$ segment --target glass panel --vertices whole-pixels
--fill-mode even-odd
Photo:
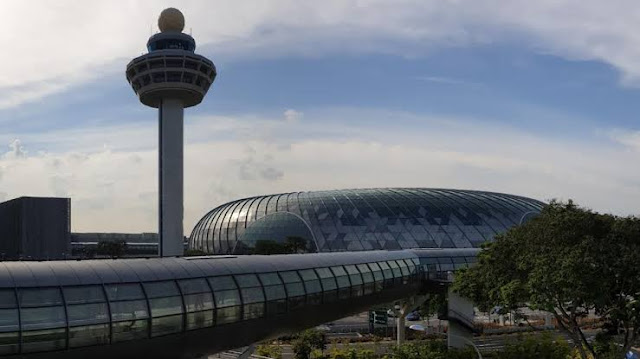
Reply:
[[[368,265],[370,268],[374,277],[374,280],[377,281],[383,281],[384,279],[381,268],[380,267],[377,263],[373,262],[374,263],[368,263]]]
[[[101,324],[99,325],[95,325],[75,327],[69,328],[69,347],[77,347],[109,344],[109,324]]]
[[[18,295],[21,307],[39,307],[46,306],[59,305],[63,304],[59,288],[29,288],[25,289],[18,289]]]
[[[269,273],[265,274],[261,274],[259,275],[261,283],[266,286],[277,284],[282,284],[282,282],[279,276],[275,273]]]
[[[360,264],[356,266],[362,275],[362,276],[364,283],[371,283],[374,281],[373,276],[369,268],[366,264]]]
[[[67,304],[77,304],[90,303],[105,302],[105,298],[104,291],[102,286],[80,286],[78,287],[68,287],[63,289],[65,300]]]
[[[136,320],[120,322],[115,322],[112,324],[113,336],[113,342],[130,341],[128,340],[144,339],[148,337],[148,322],[145,318],[144,320]]]
[[[321,280],[323,291],[329,291],[337,289],[337,286],[335,278],[332,276],[330,277],[321,279]]]
[[[347,274],[343,267],[339,266],[337,267],[331,267],[331,271],[334,273],[338,287],[341,288],[346,288],[351,286],[351,284]]]
[[[347,265],[349,266],[345,266],[345,269],[349,275],[350,281],[351,279],[352,286],[359,285],[360,285],[364,282],[362,282],[362,278],[359,272],[355,266],[356,265]]]
[[[242,288],[241,291],[243,302],[245,304],[261,302],[265,301],[264,300],[264,295],[261,288]]]
[[[300,282],[301,280],[296,271],[289,271],[287,272],[281,272],[279,273],[281,277],[284,282],[285,283]]]
[[[398,265],[401,271],[402,275],[402,276],[406,277],[410,274],[408,269],[407,266],[403,260],[398,260],[396,261],[395,261]]]
[[[23,332],[22,337],[23,342],[22,349],[23,352],[34,352],[64,349],[66,345],[66,329],[60,328],[62,329],[49,329]]]
[[[299,272],[301,277],[303,281],[309,281],[318,279],[317,275],[316,275],[314,270],[310,269],[306,269],[308,270],[300,270]]]
[[[310,294],[322,292],[322,288],[319,280],[313,280],[311,281],[305,281],[304,284],[306,291],[307,294]]]
[[[142,300],[138,300],[134,301],[111,302],[111,315],[113,321],[128,320],[132,320],[146,318],[148,317],[148,312],[147,305],[146,301]]]
[[[215,291],[229,289],[233,289],[237,288],[236,284],[230,276],[225,276],[221,277],[212,277],[208,278],[209,284],[210,282],[211,288]]]
[[[19,330],[18,315],[18,309],[0,309],[0,333],[12,332],[16,332]],[[0,339],[0,346],[2,345],[1,338]],[[1,348],[0,351],[1,354]]]
[[[347,274],[343,267],[341,266],[337,266],[335,267],[331,267],[331,269],[335,276],[347,275],[345,274]]]
[[[198,294],[190,294],[184,296],[184,301],[187,312],[194,312],[213,309],[213,297],[211,293],[200,293]]]
[[[139,299],[144,299],[144,295],[141,288],[140,284],[124,284],[106,285],[105,287],[108,297],[110,301],[126,300]]]
[[[66,327],[66,320],[63,306],[56,306],[54,307],[32,308],[25,308],[21,309],[22,330],[28,330],[52,328]]]
[[[201,279],[179,280],[178,283],[183,294],[207,293],[208,291],[210,294],[210,290],[209,286],[204,279],[200,278]]]
[[[237,282],[240,287],[253,287],[260,286],[260,282],[258,280],[257,276],[254,274],[248,274],[246,275],[238,275],[234,276]]]
[[[329,268],[317,268],[316,271],[318,275],[321,279],[326,278],[332,278],[334,277],[332,272],[331,272]]]
[[[402,277],[402,272],[400,268],[396,262],[394,261],[387,261],[387,263],[392,270],[395,278],[399,278]]]
[[[305,294],[304,287],[303,289],[302,283],[287,283],[286,286],[287,294],[289,298],[299,296],[304,296]]]
[[[273,300],[282,299],[286,298],[286,293],[283,285],[271,285],[273,286],[268,286],[264,287],[264,289],[266,296],[266,300],[268,301]]]
[[[386,262],[378,262],[378,264],[382,270],[385,279],[393,279],[393,273],[389,266]]]
[[[4,290],[0,290],[0,308],[15,308],[17,307],[16,302],[16,298],[15,291],[12,289],[2,289]]]
[[[237,290],[228,290],[224,291],[215,291],[214,296],[216,303],[216,308],[227,307],[236,305],[240,305],[241,303],[239,294]]]
[[[218,324],[222,324],[235,322],[240,320],[240,306],[234,306],[236,307],[220,308],[216,309],[217,315],[216,319]]]
[[[153,299],[149,299],[150,308],[152,317],[159,317],[169,315],[179,314],[183,312],[182,306],[182,302],[181,297],[177,296],[172,297],[160,298]]]
[[[255,304],[250,304],[244,305],[244,312],[243,319],[245,320],[263,317],[264,315],[264,304],[262,303],[259,303]]]
[[[182,315],[175,315],[171,316],[167,316],[159,318],[154,318],[152,321],[152,331],[151,335],[154,337],[180,332],[182,331],[183,323]]]
[[[67,309],[69,325],[71,326],[104,323],[108,322],[109,317],[106,303],[94,303],[90,304],[69,305]]]
[[[173,296],[179,296],[180,294],[177,287],[176,283],[173,281],[168,281],[164,282],[159,282],[145,283],[143,284],[148,298],[155,298]]]
[[[208,311],[203,311],[192,313],[188,313],[186,317],[187,321],[187,330],[191,330],[201,328],[210,327],[214,325],[213,316],[213,310],[206,310]]]

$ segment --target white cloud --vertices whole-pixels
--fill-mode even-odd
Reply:
[[[603,61],[622,71],[624,81],[635,84],[640,77],[640,37],[636,36],[640,15],[640,3],[630,0],[601,1],[597,0],[516,0],[512,1],[484,0],[451,1],[429,0],[368,1],[356,0],[330,0],[319,2],[303,2],[292,0],[278,0],[255,2],[188,0],[179,3],[187,18],[187,31],[191,31],[200,45],[211,45],[213,61],[232,57],[323,56],[338,53],[388,53],[407,56],[427,55],[435,46],[459,46],[511,42],[531,47],[536,50],[574,59]],[[156,18],[162,8],[176,4],[169,1],[118,1],[104,0],[84,1],[6,0],[2,3],[5,16],[0,24],[0,41],[7,51],[0,61],[0,90],[3,94],[0,108],[15,106],[68,88],[73,85],[102,77],[106,73],[122,72],[129,59],[144,52],[145,41],[155,28]]]
[[[617,129],[609,132],[609,134],[612,139],[625,146],[633,150],[640,152],[640,131],[626,130]]]
[[[199,218],[210,209],[227,201],[247,196],[291,191],[344,188],[410,186],[478,189],[512,193],[545,200],[556,197],[573,199],[596,210],[621,214],[637,213],[637,204],[640,200],[640,169],[628,164],[637,162],[637,154],[606,138],[596,147],[590,138],[581,142],[555,141],[515,130],[475,124],[459,119],[432,118],[406,113],[351,109],[337,109],[323,112],[305,111],[309,121],[291,124],[277,118],[238,117],[198,117],[186,121],[185,176],[185,231],[189,231]],[[154,132],[155,122],[146,128],[138,126],[88,129],[90,141],[84,140],[81,132],[20,136],[26,145],[18,144],[26,157],[0,155],[0,197],[11,198],[23,195],[53,196],[63,195],[72,197],[72,225],[74,231],[152,231],[156,228],[157,154],[153,141],[131,148],[126,141],[141,135],[143,131]],[[64,143],[63,149],[55,152],[27,152],[31,140],[53,149]],[[371,128],[367,122],[378,117],[395,118],[384,127]],[[349,125],[342,125],[331,118],[350,119]],[[91,141],[99,143],[101,147],[90,145]]]
[[[299,121],[303,118],[304,114],[302,112],[294,110],[295,109],[287,109],[284,113],[284,118],[286,122],[291,124]]]

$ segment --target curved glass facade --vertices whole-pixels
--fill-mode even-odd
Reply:
[[[473,248],[538,213],[544,204],[536,200],[513,195],[480,191],[414,188],[386,188],[382,189],[362,189],[289,193],[255,197],[234,201],[215,208],[204,216],[194,228],[189,239],[189,248],[217,254],[235,254],[250,253],[259,241],[272,241],[283,243],[292,236],[307,243],[307,251],[322,252],[407,249],[414,248]]]

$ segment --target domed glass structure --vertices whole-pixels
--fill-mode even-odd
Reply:
[[[315,252],[386,250],[418,248],[463,248],[478,247],[484,242],[492,240],[495,235],[532,217],[540,211],[544,203],[530,198],[506,194],[479,191],[417,188],[385,188],[381,189],[360,189],[325,191],[299,192],[253,197],[234,201],[215,208],[205,215],[193,229],[189,241],[189,248],[215,254],[232,254],[251,253],[257,244],[268,240],[285,246],[288,241],[304,242],[304,251]]]

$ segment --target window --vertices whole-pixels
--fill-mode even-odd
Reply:
[[[267,302],[266,305],[266,311],[268,315],[272,315],[284,314],[286,311],[286,294],[284,286],[279,276],[275,273],[265,273],[259,274],[259,278],[262,283]]]
[[[374,291],[374,280],[373,275],[370,270],[368,266],[365,264],[359,264],[355,266],[357,267],[357,268],[360,272],[361,273],[364,285],[364,295],[368,295],[373,293]]]
[[[337,298],[337,284],[335,278],[333,274],[329,268],[317,268],[316,271],[321,282],[323,290],[323,298],[324,302],[334,302]]]
[[[345,299],[349,298],[351,294],[350,289],[351,284],[348,275],[343,266],[335,266],[331,268],[331,272],[332,271],[335,277],[338,288],[338,299]]]
[[[208,284],[205,279],[198,279],[178,280],[178,284],[183,295],[186,315],[186,330],[190,330],[213,326],[214,322],[213,317],[213,298]]]
[[[307,302],[310,304],[320,304],[322,301],[322,287],[319,280],[317,275],[313,269],[308,269],[304,270],[300,270],[299,273],[304,283],[305,288],[307,295]]]
[[[62,304],[62,297],[59,288],[26,288],[18,290],[18,298],[21,309],[21,314],[23,345],[22,352],[33,352],[64,349],[66,346],[66,320],[64,308]]]
[[[357,269],[355,265],[348,265],[344,267],[349,276],[352,286],[352,296],[363,296],[363,288],[362,283],[363,285],[362,277]]]
[[[183,311],[182,298],[175,281],[166,281],[162,282],[158,282],[144,283],[144,288],[148,298],[152,318],[151,323],[151,337],[160,336],[180,332],[183,330]]]
[[[380,267],[382,271],[385,282],[385,288],[393,283],[393,279],[394,277],[393,272],[387,263],[388,262],[377,262]]]
[[[149,312],[146,300],[140,284],[136,283],[134,284],[113,284],[105,286],[110,305],[112,325],[112,341],[116,342],[148,338],[148,324]]]
[[[236,322],[241,319],[241,304],[242,304],[236,283],[231,276],[223,276],[219,277],[213,277],[207,278],[212,289],[216,308],[216,319],[218,324],[224,324]]]
[[[378,292],[382,290],[384,286],[384,277],[382,273],[382,270],[378,264],[379,263],[372,262],[374,263],[368,263],[368,265],[371,270],[374,280],[374,292]]]
[[[409,271],[410,276],[415,277],[417,276],[418,272],[418,266],[410,259],[404,259],[404,261],[406,264]]]
[[[299,307],[304,304],[305,298],[305,291],[301,279],[296,271],[289,271],[285,272],[281,272],[279,273],[282,280],[285,284],[288,300],[290,310],[295,309]]]
[[[243,315],[244,320],[264,317],[264,303],[265,299],[263,291],[259,281],[255,274],[247,274],[243,275],[238,275],[234,276],[239,286],[244,306]]]
[[[109,314],[103,287],[95,285],[93,286],[88,286],[68,287],[63,289],[64,297],[67,304],[67,314],[69,325],[69,347],[76,347],[105,344],[109,344]]]
[[[16,292],[12,289],[2,289],[0,292],[0,354],[12,354],[18,352],[19,334],[18,309],[17,310]]]
[[[402,271],[396,261],[390,260],[391,261],[387,261],[387,263],[391,269],[393,273],[393,275],[395,279],[395,283],[401,283],[402,281]]]

